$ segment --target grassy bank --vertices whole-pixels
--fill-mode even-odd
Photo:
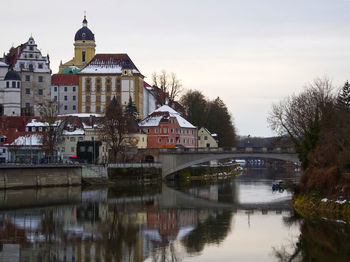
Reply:
[[[333,199],[322,198],[316,195],[312,195],[298,194],[299,195],[294,195],[291,203],[295,210],[301,215],[306,218],[324,218],[332,220],[336,220],[340,222],[344,221],[345,222],[350,223],[350,201],[342,199]]]
[[[242,173],[244,171],[238,169],[238,165],[236,165],[232,166],[212,167],[195,167],[186,169],[179,172],[178,175],[179,179],[182,180],[192,181],[195,180],[212,180],[231,179]]]

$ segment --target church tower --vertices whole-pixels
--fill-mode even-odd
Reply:
[[[60,65],[59,69],[59,73],[69,73],[77,69],[82,69],[87,63],[91,61],[95,54],[95,47],[96,49],[95,38],[93,33],[88,27],[88,23],[85,14],[84,19],[82,23],[82,27],[76,32],[74,40],[74,58],[66,63]]]

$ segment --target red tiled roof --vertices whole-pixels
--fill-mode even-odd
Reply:
[[[17,61],[18,58],[27,44],[25,43],[26,44],[21,44],[21,45],[15,48],[11,48],[9,52],[5,57],[5,62],[9,65],[9,69],[12,69],[15,65]]]
[[[152,87],[152,86],[148,84],[148,83],[144,81],[144,87]]]
[[[51,81],[52,85],[78,85],[79,83],[79,76],[75,74],[54,74],[53,76],[52,74]]]
[[[26,124],[34,117],[21,116],[7,117],[3,116],[5,117],[0,117],[0,134],[11,129],[19,131],[19,132],[24,131],[25,131],[25,128]]]
[[[128,55],[129,54],[96,54],[92,59],[85,67],[89,66],[90,65],[99,65],[102,63],[105,65],[118,65],[122,67],[122,68],[131,69],[135,69],[139,71]]]

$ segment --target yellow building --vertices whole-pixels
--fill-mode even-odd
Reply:
[[[78,107],[79,113],[103,113],[109,102],[115,97],[117,101],[120,105],[127,106],[130,99],[135,105],[140,116],[143,117],[143,111],[144,77],[139,71],[127,54],[96,54],[92,59],[79,73],[79,102]]]
[[[205,128],[203,127],[198,130],[198,147],[201,148],[216,148],[218,147],[217,134],[212,134]]]
[[[65,69],[72,68],[77,68],[82,69],[86,64],[90,62],[95,55],[95,47],[96,47],[94,35],[87,25],[88,23],[85,15],[82,23],[82,27],[77,31],[75,35],[74,50],[74,55],[73,59],[63,64],[61,63],[59,67],[59,74],[64,73]]]

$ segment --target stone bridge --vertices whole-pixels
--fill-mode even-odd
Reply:
[[[161,149],[148,150],[146,154],[152,155],[155,161],[160,162],[162,166],[162,177],[164,178],[176,172],[191,166],[213,160],[227,159],[232,158],[252,158],[275,159],[291,162],[299,162],[297,154],[294,148],[277,148],[255,147],[241,147],[237,148],[183,148]]]

